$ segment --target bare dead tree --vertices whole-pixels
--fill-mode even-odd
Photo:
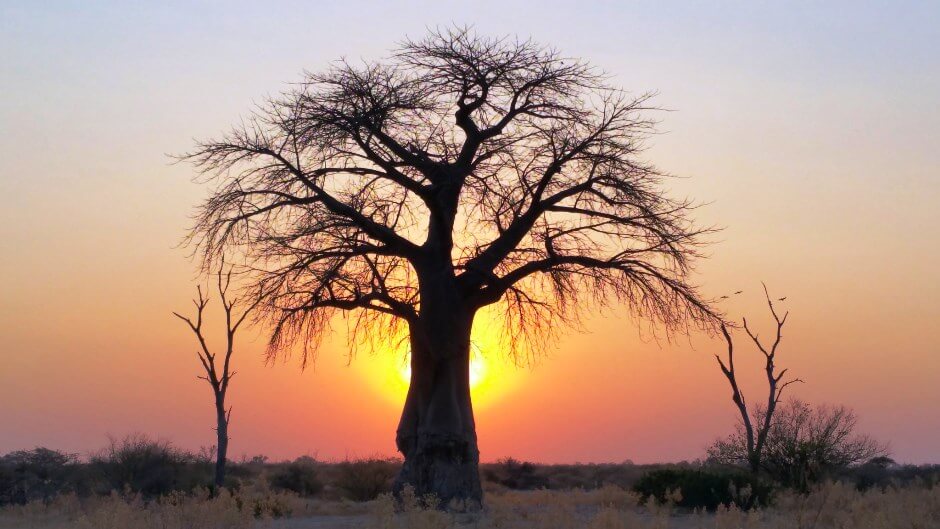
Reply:
[[[734,362],[734,343],[727,325],[722,322],[720,329],[727,345],[727,361],[716,354],[716,359],[732,390],[732,400],[736,406],[740,415],[743,432],[723,445],[720,441],[711,451],[713,456],[723,460],[739,458],[738,449],[744,447],[743,458],[753,473],[757,473],[761,470],[762,456],[767,439],[772,426],[775,412],[785,389],[792,384],[803,381],[799,378],[784,380],[788,368],[777,372],[776,357],[777,351],[782,339],[782,332],[789,313],[785,313],[780,317],[769,294],[766,285],[762,283],[769,310],[776,324],[776,332],[773,342],[767,347],[751,329],[746,318],[742,319],[743,328],[765,359],[764,370],[768,385],[767,401],[753,410],[749,410],[745,397],[738,383]]]
[[[607,84],[606,78],[586,63],[528,41],[483,38],[459,27],[401,43],[387,60],[356,65],[343,61],[323,73],[310,73],[291,90],[271,100],[221,139],[205,142],[185,156],[215,188],[199,210],[190,237],[208,267],[227,252],[244,258],[253,273],[254,288],[265,293],[264,311],[272,326],[270,355],[282,354],[299,341],[306,363],[336,313],[350,312],[354,339],[384,340],[407,333],[411,352],[412,378],[397,433],[397,447],[406,459],[394,490],[411,485],[419,495],[433,493],[445,504],[457,499],[470,507],[481,504],[477,441],[469,388],[470,334],[476,313],[489,305],[502,311],[510,354],[536,351],[560,324],[575,324],[586,309],[614,301],[623,303],[639,318],[657,323],[669,331],[717,325],[717,315],[687,278],[708,230],[691,221],[692,202],[668,197],[662,186],[665,175],[638,157],[655,124],[648,117],[650,94],[632,96]]]
[[[217,444],[214,483],[217,488],[221,488],[224,484],[229,436],[228,431],[232,408],[226,406],[226,397],[230,382],[237,372],[232,369],[231,361],[234,350],[236,332],[251,312],[262,300],[261,295],[248,303],[243,303],[237,298],[230,297],[229,292],[232,276],[232,269],[223,272],[224,262],[216,273],[218,295],[224,311],[226,328],[224,347],[221,356],[211,351],[204,333],[204,313],[209,300],[201,286],[197,286],[197,297],[192,301],[197,311],[194,318],[189,317],[173,312],[176,317],[186,323],[197,339],[199,348],[196,353],[205,373],[197,378],[207,381],[213,391],[216,420]]]

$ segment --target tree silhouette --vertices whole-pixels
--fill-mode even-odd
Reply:
[[[227,452],[229,440],[228,429],[231,416],[231,407],[226,407],[226,398],[231,380],[236,373],[232,368],[231,362],[236,332],[251,312],[262,300],[264,296],[258,296],[248,303],[230,297],[228,293],[231,285],[232,269],[223,272],[224,262],[216,273],[218,295],[224,311],[226,328],[225,335],[225,346],[221,356],[211,350],[204,333],[204,313],[209,301],[201,286],[197,286],[197,297],[192,300],[197,312],[193,318],[174,312],[175,316],[184,322],[194,334],[200,346],[196,353],[206,374],[199,377],[209,383],[213,392],[217,435],[215,476],[214,483],[217,488],[224,486]]]
[[[749,326],[746,318],[742,318],[742,325],[747,335],[764,357],[764,370],[768,385],[768,392],[765,402],[750,410],[743,392],[738,383],[734,362],[734,343],[727,326],[722,322],[720,329],[727,345],[727,358],[726,362],[716,353],[715,357],[732,390],[732,397],[741,419],[741,430],[727,440],[719,441],[709,449],[711,457],[723,462],[745,463],[754,474],[759,473],[763,467],[763,456],[768,439],[774,425],[774,416],[785,389],[792,384],[804,382],[800,378],[784,379],[788,369],[783,369],[777,372],[776,355],[783,336],[783,331],[789,312],[779,315],[769,294],[766,285],[762,283],[767,304],[776,325],[776,332],[772,343],[765,345]]]
[[[192,161],[215,190],[201,206],[190,238],[209,265],[225,253],[242,254],[255,287],[266,295],[263,308],[272,325],[271,354],[277,355],[300,341],[305,363],[336,313],[351,310],[354,337],[380,339],[408,332],[412,378],[397,433],[397,447],[406,459],[394,490],[411,484],[418,494],[434,493],[444,504],[457,499],[472,507],[481,503],[477,442],[469,388],[470,334],[476,312],[493,304],[502,312],[509,354],[537,350],[551,331],[577,322],[584,310],[614,301],[626,304],[636,316],[656,322],[669,331],[715,322],[715,314],[687,278],[707,230],[696,227],[690,218],[693,203],[668,197],[661,184],[665,175],[638,157],[655,123],[646,116],[650,94],[634,97],[609,85],[605,76],[587,64],[526,40],[484,38],[459,27],[401,43],[386,61],[357,64],[342,61],[323,73],[309,73],[289,91],[268,101],[221,139],[204,142],[183,158]]]

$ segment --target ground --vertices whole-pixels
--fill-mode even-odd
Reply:
[[[911,486],[904,488],[859,492],[851,485],[830,483],[807,495],[782,493],[770,509],[745,513],[732,508],[710,513],[681,511],[668,504],[640,503],[634,493],[610,486],[588,491],[505,491],[488,494],[486,513],[474,515],[455,515],[420,508],[417,501],[406,502],[404,509],[399,509],[388,495],[371,502],[307,500],[284,494],[261,497],[220,496],[216,498],[176,495],[154,503],[116,495],[91,501],[83,501],[73,497],[60,498],[47,505],[41,503],[0,509],[0,529],[338,529],[351,528],[374,529],[740,529],[838,529],[850,528],[895,529],[901,527],[929,529],[940,528],[940,487]]]

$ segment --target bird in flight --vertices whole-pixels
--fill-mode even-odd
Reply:
[[[784,301],[788,298],[786,297],[782,297],[777,300],[779,301]]]
[[[734,293],[735,295],[743,293],[743,290],[738,290],[740,291],[737,291]]]

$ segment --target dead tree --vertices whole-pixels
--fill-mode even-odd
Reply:
[[[236,332],[250,313],[261,301],[260,296],[250,303],[240,303],[239,299],[230,297],[228,293],[231,285],[232,271],[223,272],[224,263],[216,274],[219,298],[224,311],[226,328],[225,335],[225,346],[221,356],[211,351],[204,333],[204,314],[209,298],[204,294],[201,286],[197,286],[197,297],[193,300],[196,310],[195,318],[187,317],[176,312],[172,313],[186,323],[197,339],[199,348],[196,352],[205,373],[197,378],[207,381],[213,391],[217,438],[214,484],[217,489],[224,486],[227,453],[229,440],[228,430],[232,408],[226,406],[226,396],[232,379],[236,373],[232,368],[231,360],[234,350]]]
[[[215,188],[200,208],[190,237],[208,267],[228,251],[243,256],[255,272],[254,285],[265,292],[264,310],[272,325],[271,355],[281,354],[300,341],[306,363],[335,314],[350,311],[354,335],[380,339],[407,332],[411,350],[411,381],[397,433],[397,448],[406,458],[394,490],[411,485],[419,495],[434,493],[444,505],[454,499],[472,507],[480,504],[479,455],[469,388],[470,335],[476,312],[494,304],[504,315],[510,354],[536,350],[558,325],[576,323],[582,311],[609,302],[623,303],[634,315],[672,330],[716,324],[716,315],[687,277],[709,229],[696,227],[690,217],[695,204],[666,196],[662,182],[666,176],[638,156],[655,124],[648,116],[650,95],[633,96],[607,84],[606,77],[585,63],[525,40],[484,38],[457,27],[401,44],[387,60],[354,65],[343,61],[323,73],[310,73],[291,90],[271,100],[222,138],[205,142],[185,156]]]
[[[776,357],[777,351],[782,339],[782,332],[788,316],[788,312],[781,317],[777,313],[766,286],[762,283],[768,306],[776,324],[776,333],[773,341],[768,348],[750,328],[746,318],[742,319],[743,327],[748,336],[765,358],[764,370],[768,386],[766,402],[753,410],[749,410],[745,397],[738,383],[734,360],[734,342],[726,324],[722,323],[720,329],[727,345],[727,362],[716,354],[716,359],[732,390],[732,399],[738,410],[741,420],[741,431],[726,441],[719,441],[709,450],[711,455],[722,462],[735,463],[743,460],[754,474],[761,470],[762,457],[769,433],[772,429],[774,414],[786,387],[803,380],[797,379],[784,380],[788,368],[777,372]]]

